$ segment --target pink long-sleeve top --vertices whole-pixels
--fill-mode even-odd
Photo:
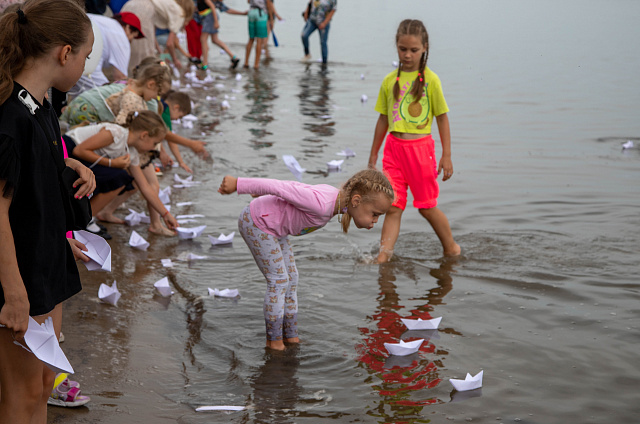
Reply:
[[[335,205],[339,189],[326,184],[312,185],[294,181],[282,181],[273,179],[251,178],[237,178],[237,190],[239,194],[254,194],[262,196],[253,200],[250,204],[251,217],[258,228],[267,233],[279,238],[289,235],[305,235],[326,225],[334,215]]]

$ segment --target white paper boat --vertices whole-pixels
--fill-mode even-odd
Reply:
[[[189,176],[183,179],[178,174],[174,174],[174,181],[180,183],[187,183],[192,181],[193,179],[193,175],[189,175]]]
[[[236,73],[235,79],[237,80],[235,81],[241,81],[242,79],[242,75],[240,73]]]
[[[219,237],[215,238],[215,237],[210,235],[208,236],[212,245],[222,245],[232,243],[233,239],[235,235],[235,232],[232,232],[228,235],[224,235],[222,232]]]
[[[183,219],[200,218],[204,218],[205,216],[201,214],[181,214],[183,215],[178,215],[177,214],[176,219]]]
[[[130,214],[125,217],[125,221],[129,224],[127,225],[133,226],[137,225],[140,223],[150,223],[150,219],[146,214],[145,212],[140,213],[129,208]]]
[[[190,188],[198,185],[201,184],[201,181],[190,181],[192,182],[187,182],[173,185],[174,188]]]
[[[339,170],[344,161],[345,160],[332,160],[328,162],[327,161],[327,165],[330,170]]]
[[[302,176],[303,173],[306,172],[306,169],[302,168],[294,157],[290,155],[283,155],[282,157],[286,166],[293,174],[298,180],[301,180]]]
[[[191,239],[199,237],[206,228],[206,224],[202,226],[194,227],[193,228],[179,227],[176,228],[178,235],[180,239]]]
[[[101,284],[99,288],[98,296],[101,301],[117,306],[117,303],[121,296],[121,294],[118,289],[115,279],[111,287],[105,284]]]
[[[629,140],[627,142],[623,143],[622,148],[625,149],[629,149],[634,147],[634,145],[633,141]]]
[[[173,263],[171,259],[161,259],[161,264],[162,262],[163,267],[173,267]]]
[[[130,246],[140,250],[146,251],[147,249],[150,245],[146,240],[135,231],[132,231],[131,238],[130,236],[129,244]]]
[[[348,148],[345,149],[337,153],[337,155],[341,156],[350,157],[355,157],[356,155],[356,154],[352,149]]]
[[[171,290],[169,283],[169,281],[167,277],[165,277],[155,283],[154,282],[154,286],[163,297],[170,297],[170,296],[175,293]]]
[[[64,353],[61,349],[55,334],[52,318],[50,316],[43,324],[39,325],[32,317],[29,317],[28,329],[24,336],[24,340],[26,347],[18,342],[14,342],[31,352],[52,370],[57,373],[65,372],[73,375],[74,371]]]
[[[161,202],[166,205],[170,203],[171,188],[172,187],[168,186],[163,189],[160,189],[158,196]]]
[[[239,291],[236,289],[231,289],[225,288],[227,289],[220,290],[216,288],[214,289],[208,288],[208,290],[209,296],[213,296],[231,298],[237,297],[239,295]]]
[[[414,341],[409,342],[405,342],[401,340],[397,343],[384,343],[385,347],[390,354],[400,356],[405,356],[417,352],[424,340],[425,339],[419,339]]]
[[[203,406],[196,408],[196,412],[217,411],[241,411],[245,409],[245,407],[243,406]]]
[[[182,225],[187,224],[197,223],[199,221],[195,219],[186,218],[188,219],[177,219],[178,224]]]
[[[442,317],[432,319],[428,320],[423,320],[419,318],[417,320],[411,319],[401,319],[401,320],[409,330],[430,330],[437,329],[442,319]]]
[[[471,376],[468,372],[464,380],[456,379],[451,379],[449,380],[456,390],[461,391],[465,391],[477,389],[482,387],[483,374],[483,370],[474,376]]]
[[[203,256],[197,255],[193,253],[188,252],[184,252],[177,257],[177,260],[182,261],[191,261],[196,260],[205,259],[209,258],[207,256]]]
[[[361,98],[361,102],[364,103],[368,101],[368,96],[366,94],[362,94]]]
[[[199,118],[192,114],[189,114],[184,116],[180,119],[183,121],[190,121],[194,122],[198,120],[198,119]]]
[[[92,260],[84,264],[89,271],[97,270],[111,272],[111,248],[104,238],[89,232],[82,230],[78,231],[74,231],[74,238],[82,243],[87,247],[88,251],[82,252]]]

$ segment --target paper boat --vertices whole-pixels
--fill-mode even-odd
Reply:
[[[423,320],[419,318],[417,320],[411,319],[401,319],[401,320],[409,330],[428,330],[437,329],[441,321],[442,317],[432,319],[428,320]]]
[[[198,221],[195,219],[189,219],[191,218],[183,219],[177,219],[176,217],[177,223],[181,225],[193,223],[197,223]]]
[[[217,238],[214,237],[210,235],[208,236],[212,245],[222,245],[232,243],[233,239],[235,235],[235,232],[231,232],[229,235],[225,235],[221,233],[221,235]]]
[[[165,277],[155,283],[154,282],[154,286],[163,297],[170,297],[170,296],[175,293],[171,290],[169,283],[169,281],[167,277]]]
[[[206,225],[202,225],[204,226],[192,227],[194,228],[178,227],[176,228],[178,235],[180,239],[192,239],[200,236],[206,227]]]
[[[171,188],[172,187],[168,186],[163,189],[160,189],[158,196],[160,200],[163,204],[169,204],[170,202]]]
[[[468,372],[464,380],[456,379],[451,379],[449,380],[456,390],[461,391],[475,390],[482,387],[483,374],[483,370],[474,376],[471,376]]]
[[[163,267],[173,267],[173,263],[171,259],[161,259],[161,264],[162,262]]]
[[[243,406],[203,406],[196,408],[196,412],[215,411],[241,411],[245,409],[245,407]]]
[[[150,218],[144,212],[140,213],[129,208],[130,214],[125,217],[125,221],[129,224],[127,225],[133,226],[137,225],[141,223],[150,223]]]
[[[99,288],[98,296],[101,301],[117,306],[117,303],[121,296],[121,293],[118,291],[115,279],[111,287],[105,284],[101,284]]]
[[[289,155],[283,155],[282,157],[287,168],[292,172],[295,177],[299,180],[302,178],[302,174],[307,170],[300,166],[298,162],[293,156]]]
[[[65,372],[73,375],[74,371],[64,353],[61,349],[55,334],[52,318],[50,317],[41,325],[36,322],[32,317],[29,317],[28,329],[24,336],[24,340],[26,347],[18,342],[14,342],[31,352],[52,370],[57,373]]]
[[[135,231],[132,231],[131,238],[130,236],[129,244],[130,246],[140,250],[146,251],[150,244],[141,236]]]
[[[628,149],[633,148],[634,144],[633,141],[629,140],[627,142],[623,143],[622,148],[624,149]]]
[[[384,343],[385,347],[390,354],[400,356],[405,356],[417,352],[424,340],[425,339],[419,339],[414,341],[409,342],[405,342],[401,340],[397,343]]]
[[[201,214],[181,214],[183,215],[178,215],[177,214],[176,219],[185,219],[200,218],[204,218],[205,216]]]
[[[341,167],[344,161],[345,160],[332,160],[328,162],[327,161],[327,165],[330,170],[339,170]]]
[[[182,261],[190,261],[203,259],[207,259],[209,257],[205,256],[197,255],[193,253],[189,252],[184,252],[177,257],[177,260]]]
[[[208,288],[208,290],[209,296],[213,296],[231,298],[238,297],[239,293],[237,289],[228,289],[228,288],[221,290]]]
[[[174,174],[174,181],[178,183],[187,183],[192,181],[193,179],[193,175],[191,175],[183,179],[178,174]]]
[[[74,238],[82,243],[87,247],[88,251],[82,252],[92,260],[84,264],[89,271],[97,270],[111,272],[111,248],[104,238],[89,232],[82,230],[78,231],[74,231]]]
[[[356,154],[352,149],[348,148],[345,149],[337,153],[337,155],[341,156],[350,157],[355,157],[356,155]]]

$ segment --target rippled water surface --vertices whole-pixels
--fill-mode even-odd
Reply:
[[[212,75],[227,78],[188,91],[198,103],[196,128],[183,134],[208,140],[214,162],[203,162],[186,153],[202,186],[173,191],[172,202],[195,201],[191,207],[171,211],[205,214],[206,234],[235,231],[238,213],[250,199],[246,196],[221,196],[215,192],[224,174],[292,179],[280,156],[291,153],[306,169],[303,182],[339,185],[366,164],[377,115],[373,110],[381,79],[393,69],[395,28],[405,16],[423,19],[431,34],[430,66],[441,77],[450,112],[455,178],[441,185],[440,207],[447,215],[464,254],[458,259],[443,260],[438,240],[414,208],[407,207],[394,260],[384,266],[372,265],[381,228],[342,234],[336,220],[312,235],[292,239],[300,273],[299,300],[300,347],[281,353],[265,352],[262,312],[265,281],[240,237],[229,248],[213,248],[204,236],[194,241],[159,238],[135,228],[152,243],[147,253],[126,247],[130,228],[111,225],[114,272],[110,275],[83,272],[85,291],[66,305],[65,345],[85,392],[94,398],[87,408],[49,412],[55,422],[74,422],[287,423],[426,423],[431,422],[628,423],[640,421],[638,348],[639,334],[640,188],[640,86],[637,82],[640,5],[636,2],[570,1],[507,2],[341,1],[330,32],[330,66],[300,64],[301,1],[279,0],[276,5],[286,21],[275,26],[280,46],[259,73],[240,69],[240,82],[227,69],[227,59],[212,50]],[[222,16],[221,38],[244,56],[245,17]],[[383,342],[426,338],[417,355],[388,358]],[[123,295],[118,308],[98,304],[95,297],[99,284],[116,278]],[[448,380],[485,370],[482,390],[455,393]],[[441,318],[439,331],[408,333],[399,318]],[[325,164],[348,146],[358,153],[338,173],[327,173]],[[176,293],[170,300],[155,296],[152,283],[168,274]],[[162,269],[160,258],[175,258],[186,251],[209,258]],[[207,287],[238,288],[242,296],[235,300],[207,297]],[[203,405],[242,405],[246,411],[195,413],[193,408]],[[312,56],[320,57],[316,34],[311,38]],[[161,178],[161,186],[172,184],[173,170]],[[244,9],[241,0],[228,0],[229,7]],[[226,95],[232,108],[223,111],[219,105]],[[637,146],[624,151],[620,145],[631,139]]]

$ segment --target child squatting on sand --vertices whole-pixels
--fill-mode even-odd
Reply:
[[[352,218],[357,228],[371,229],[381,215],[385,214],[393,202],[394,194],[391,184],[381,172],[371,169],[356,172],[340,189],[325,184],[311,185],[299,182],[257,178],[238,178],[228,175],[224,177],[218,191],[222,194],[230,194],[236,191],[240,194],[259,195],[240,214],[238,223],[239,231],[247,244],[259,268],[267,280],[267,289],[263,307],[267,337],[266,347],[278,350],[285,349],[284,343],[298,343],[297,316],[298,309],[297,296],[298,273],[288,235],[304,235],[323,227],[336,215],[342,215],[338,220],[346,234]]]

